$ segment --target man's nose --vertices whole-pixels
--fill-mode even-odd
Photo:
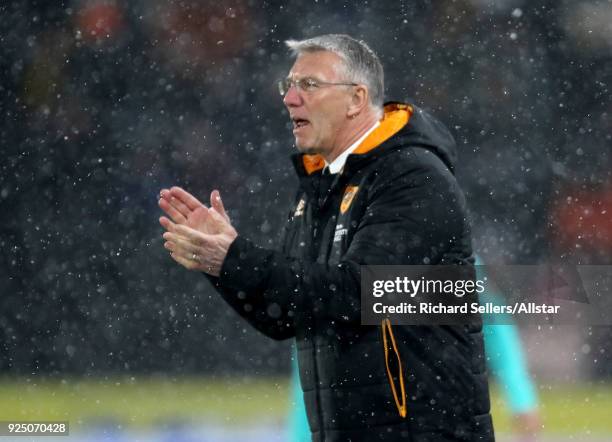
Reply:
[[[289,107],[298,106],[302,103],[302,99],[295,85],[292,85],[288,90],[283,98],[283,103],[284,101],[285,106]]]

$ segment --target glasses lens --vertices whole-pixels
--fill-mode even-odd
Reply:
[[[290,80],[288,79],[278,80],[278,89],[281,96],[285,96],[288,91],[290,87]]]
[[[318,88],[319,84],[317,80],[313,78],[305,78],[301,80],[300,84],[300,88],[305,91],[309,91],[308,92],[316,90]]]

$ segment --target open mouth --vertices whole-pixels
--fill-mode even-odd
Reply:
[[[299,118],[292,118],[293,126],[293,128],[294,130],[299,129],[309,124],[310,124],[308,120]]]

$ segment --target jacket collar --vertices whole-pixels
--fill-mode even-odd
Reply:
[[[385,105],[383,118],[380,121],[380,125],[366,137],[351,155],[362,155],[371,151],[379,146],[398,132],[407,124],[413,112],[412,106],[401,103],[390,103]],[[324,168],[325,162],[322,156],[318,154],[295,154],[293,159],[298,175],[310,175]]]

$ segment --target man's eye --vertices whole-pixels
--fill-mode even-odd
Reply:
[[[310,90],[315,89],[318,87],[318,83],[313,79],[304,79],[303,81],[303,85],[305,89]]]

